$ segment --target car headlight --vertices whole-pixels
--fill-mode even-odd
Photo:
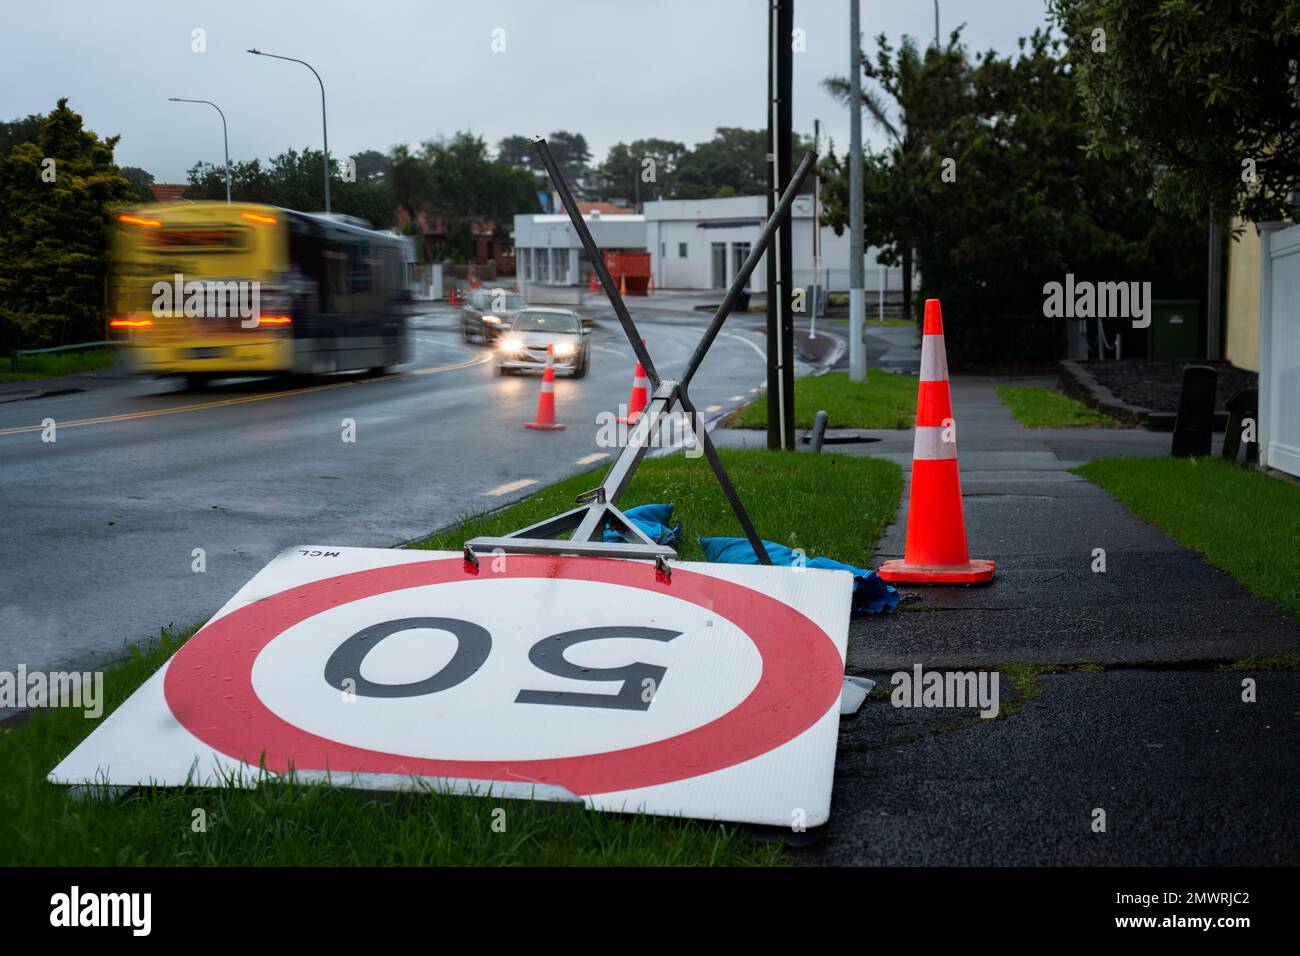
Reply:
[[[501,340],[500,347],[505,352],[517,352],[523,349],[524,345],[522,339],[512,336],[507,336]]]
[[[567,357],[573,355],[575,351],[575,346],[571,343],[558,343],[554,345],[554,354],[558,357]]]
[[[500,324],[501,320],[498,316],[492,315],[486,315],[483,317],[483,321],[490,324]]]

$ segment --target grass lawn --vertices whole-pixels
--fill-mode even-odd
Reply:
[[[1050,428],[1115,424],[1113,419],[1052,388],[1033,386],[1006,386],[998,385],[997,395],[1011,410],[1013,417],[1027,427],[1036,428]]]
[[[851,383],[846,373],[838,372],[800,378],[795,381],[795,427],[811,428],[818,410],[828,412],[828,428],[910,429],[914,426],[918,385],[916,377],[870,369],[867,383]],[[762,391],[755,400],[731,416],[727,422],[728,427],[765,428],[767,424],[766,393]]]
[[[778,844],[758,842],[745,828],[653,817],[592,813],[544,804],[506,803],[505,833],[492,829],[498,800],[424,793],[382,800],[317,786],[264,785],[253,790],[139,789],[119,799],[71,799],[65,788],[45,783],[46,773],[97,725],[74,710],[46,710],[20,726],[0,729],[0,861],[10,865],[94,866],[163,865],[779,865],[786,859]],[[852,562],[869,562],[880,535],[893,518],[902,486],[901,470],[889,462],[843,456],[743,451],[721,453],[763,537]],[[705,460],[677,456],[645,460],[622,502],[626,505],[673,501],[684,524],[682,558],[700,559],[698,536],[741,534]],[[562,481],[494,515],[475,518],[422,542],[416,547],[459,549],[465,539],[479,533],[504,533],[571,506],[575,494],[598,484],[601,470]],[[184,635],[139,654],[105,674],[105,717],[178,649]],[[196,808],[206,812],[206,833],[191,831]]]
[[[9,356],[0,359],[0,383],[39,380],[77,373],[89,372],[115,365],[120,357],[119,350],[102,348],[83,351],[19,356],[17,372],[10,371]]]
[[[1300,616],[1300,486],[1274,479],[1262,473],[1214,458],[1196,459],[1160,458],[1105,459],[1087,463],[1073,470],[1108,491],[1138,516],[1162,529],[1181,544],[1198,552],[1211,564],[1228,572],[1256,596],[1265,598]]]

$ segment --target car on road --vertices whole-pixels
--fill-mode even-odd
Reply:
[[[484,288],[471,292],[462,308],[462,333],[465,341],[495,342],[526,305],[524,297],[518,293],[498,288]]]
[[[576,312],[568,309],[528,307],[518,314],[497,343],[496,373],[502,375],[525,369],[542,370],[547,362],[547,346],[553,346],[556,371],[568,372],[573,378],[584,378],[590,367],[589,330],[584,326]]]

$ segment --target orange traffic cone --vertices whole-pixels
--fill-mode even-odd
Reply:
[[[596,274],[594,270],[590,273],[589,286],[589,292],[595,292],[598,290],[598,283]]]
[[[536,421],[525,423],[525,428],[544,430],[563,430],[567,426],[555,420],[554,369],[554,345],[547,345],[547,359],[542,378]]]
[[[621,296],[627,296],[627,291],[626,276],[621,274],[620,279],[619,292]]]
[[[885,561],[878,570],[881,579],[891,582],[930,584],[954,583],[965,584],[990,582],[995,574],[995,561],[969,559],[966,535],[940,304],[936,298],[925,302],[922,353],[906,540],[904,560]]]
[[[457,304],[457,297],[456,290],[453,286],[450,291],[449,300],[449,304],[453,306]]]
[[[628,405],[628,412],[626,416],[618,418],[618,423],[635,424],[644,412],[648,402],[648,379],[639,358],[635,366],[634,377]]]

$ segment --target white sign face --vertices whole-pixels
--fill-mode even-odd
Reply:
[[[581,800],[593,809],[687,816],[785,826],[822,824],[829,812],[852,582],[847,572],[674,562],[670,578],[656,572],[653,564],[614,559],[510,555],[466,563],[460,553],[303,547],[278,556],[49,775],[53,782],[217,786],[255,783],[261,771],[372,789],[419,787],[550,800]]]

